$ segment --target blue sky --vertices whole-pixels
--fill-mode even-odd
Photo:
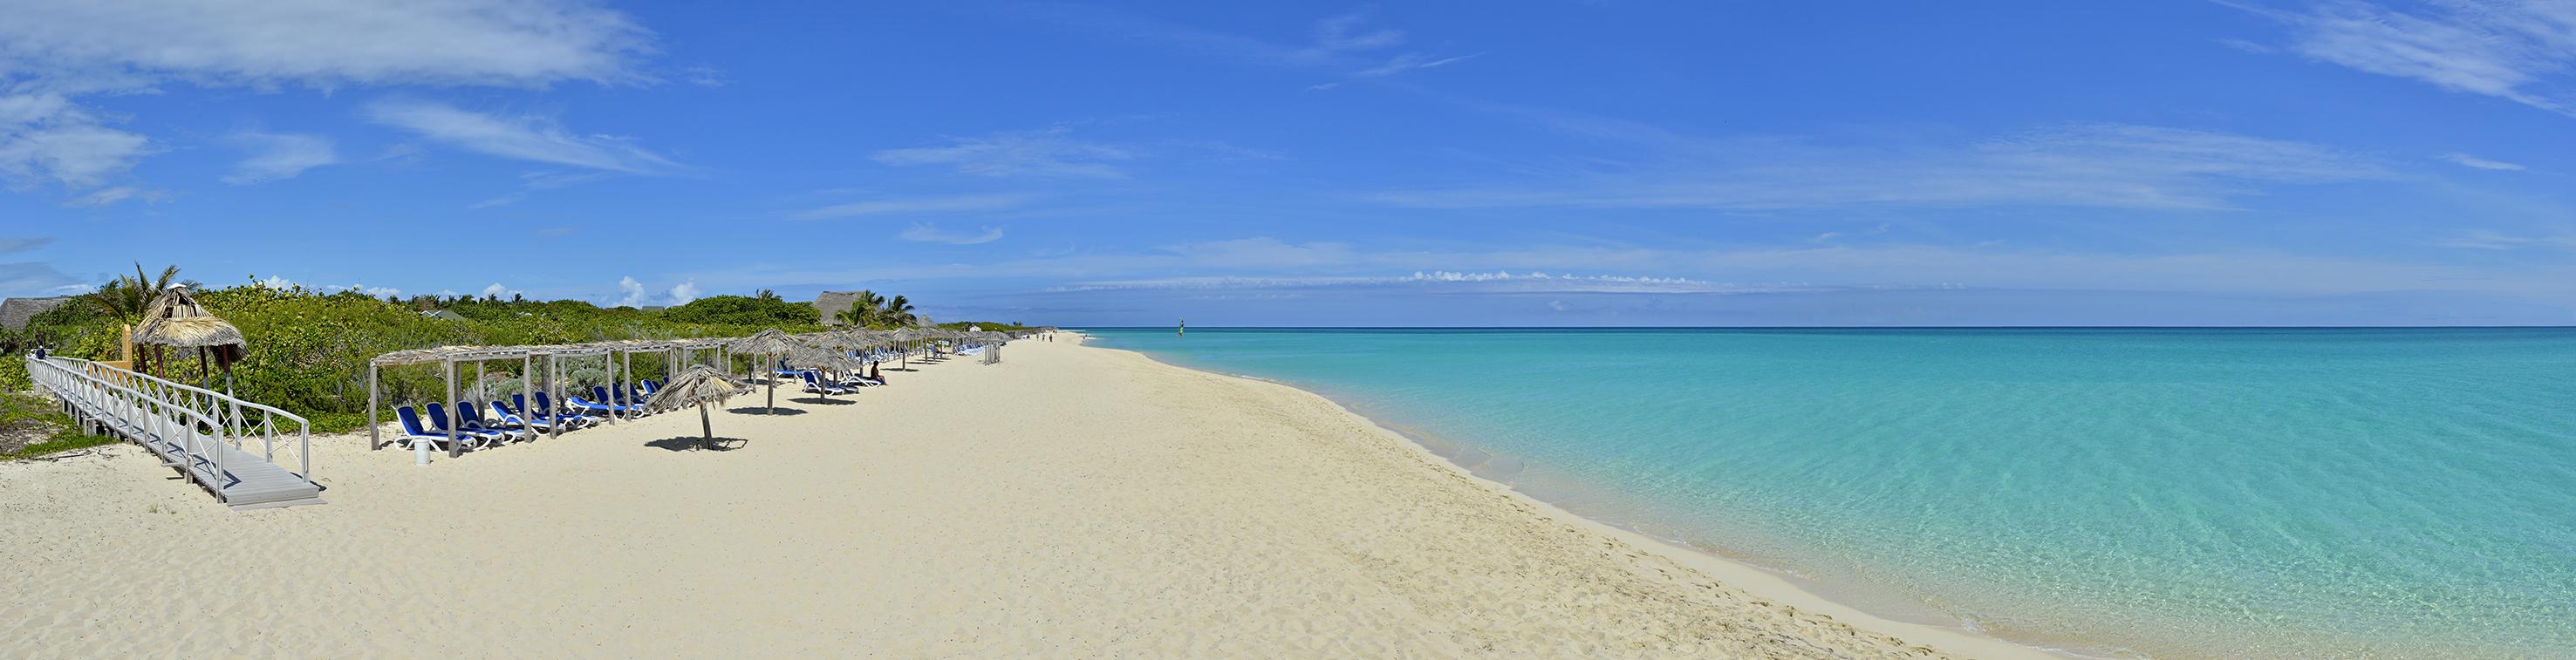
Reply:
[[[218,285],[258,278],[404,294],[510,292],[645,305],[768,288],[792,297],[859,287],[908,294],[933,317],[1095,325],[1412,325],[2576,324],[2576,2],[1682,3],[920,3],[908,6],[534,2],[182,2],[21,0],[0,33],[0,296],[81,291],[138,261]]]

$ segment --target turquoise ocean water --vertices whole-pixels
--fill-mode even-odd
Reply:
[[[1091,330],[1104,346],[1136,350],[1184,366],[1270,379],[1318,391],[1413,436],[1481,473],[1582,514],[1797,576],[1824,594],[1897,619],[1966,624],[1999,637],[2091,654],[2169,657],[2472,656],[2576,657],[2576,329],[1626,330],[1266,330]]]

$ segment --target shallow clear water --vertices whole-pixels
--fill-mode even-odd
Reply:
[[[1940,615],[2007,638],[2087,652],[2190,656],[2552,656],[2576,654],[2576,329],[2295,330],[1194,330],[1178,339],[1168,330],[1094,330],[1104,346],[1132,349],[1181,365],[1272,379],[1316,390],[1418,436],[1487,474],[1578,512],[1806,577],[1825,593],[1902,619]]]

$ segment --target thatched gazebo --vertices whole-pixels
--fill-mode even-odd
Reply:
[[[709,407],[737,395],[747,393],[750,388],[736,383],[718,369],[704,365],[693,365],[669,379],[668,384],[654,394],[644,405],[650,411],[659,412],[694,406],[701,410],[702,442],[710,446],[714,442]]]
[[[768,412],[775,413],[776,363],[779,358],[797,349],[800,345],[794,338],[780,330],[771,328],[742,339],[736,340],[727,345],[731,352],[741,354],[752,354],[765,356],[760,370],[764,375],[763,379],[768,385],[768,396],[766,408]]]
[[[863,369],[865,364],[852,357],[842,350],[815,346],[803,346],[790,353],[788,359],[790,366],[821,371],[826,374],[847,373]],[[818,393],[824,400],[829,400],[829,392]]]
[[[185,286],[173,286],[163,292],[151,302],[144,313],[142,325],[134,332],[133,341],[138,345],[195,349],[199,357],[201,382],[211,377],[206,368],[209,358],[224,371],[227,380],[226,389],[231,392],[231,366],[246,355],[245,338],[237,328],[217,317],[195,301]],[[166,368],[157,349],[152,366],[166,374]]]

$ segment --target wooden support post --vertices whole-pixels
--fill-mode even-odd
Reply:
[[[379,428],[377,423],[378,367],[370,361],[368,368],[368,414],[367,418],[371,447],[371,451],[381,449],[382,445]]]
[[[443,362],[444,368],[446,400],[444,404],[448,409],[447,437],[449,441],[449,455],[452,459],[461,455],[462,451],[458,436],[463,421],[460,410],[455,409],[457,402],[456,365],[452,360]]]

